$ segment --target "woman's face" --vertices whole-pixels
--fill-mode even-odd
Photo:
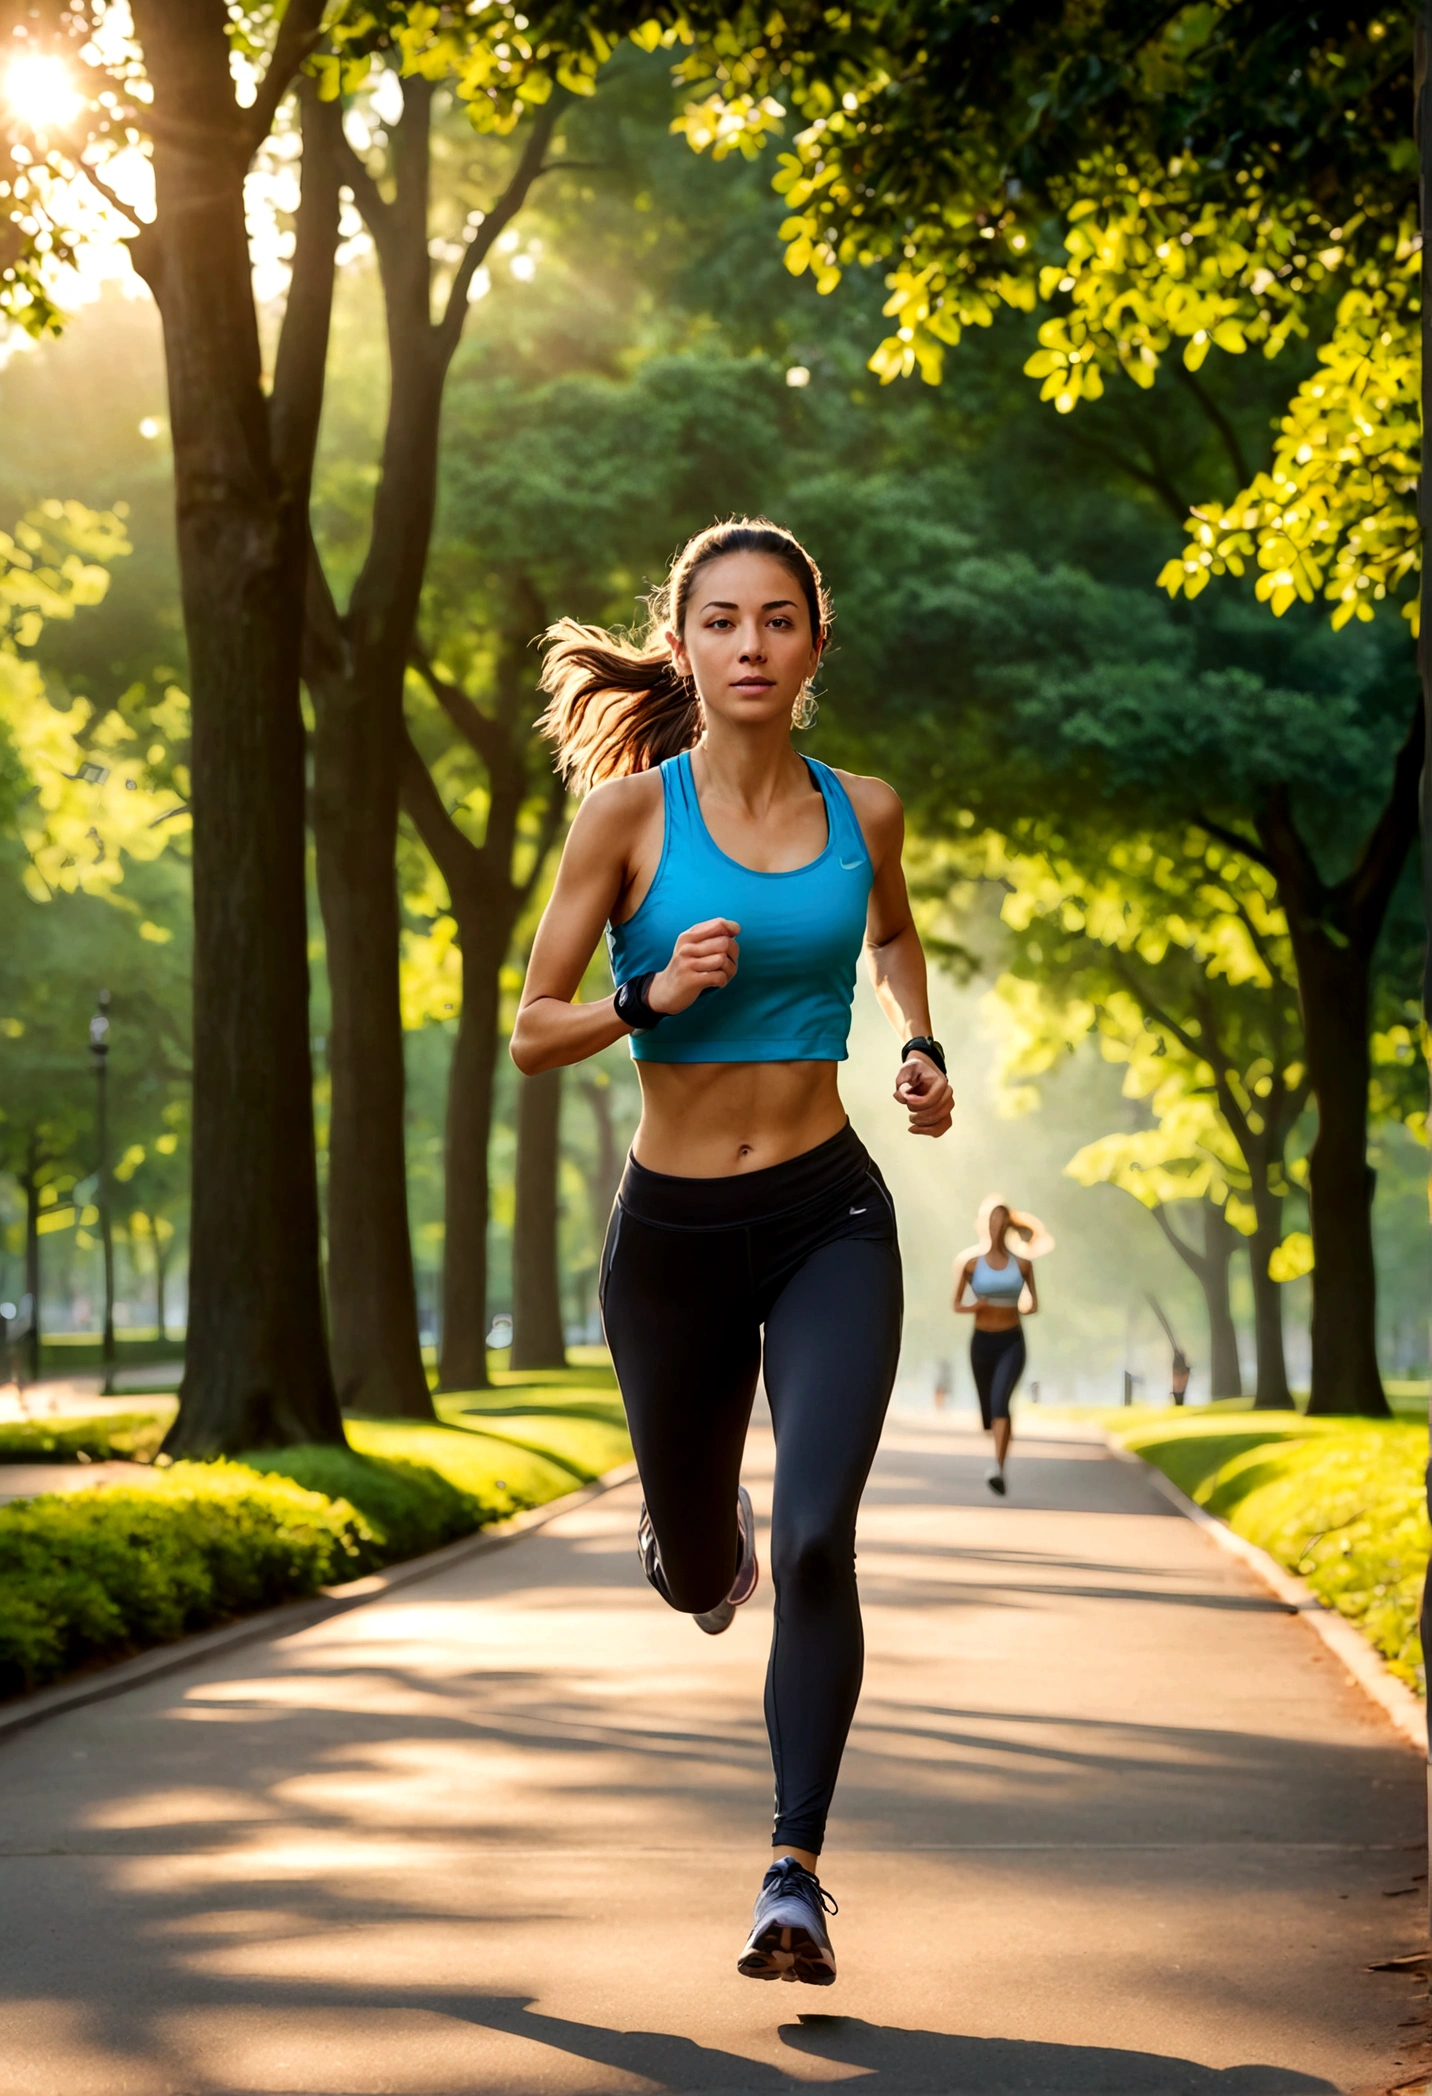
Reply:
[[[819,664],[820,648],[813,636],[808,608],[800,584],[785,564],[769,555],[744,552],[724,556],[699,567],[691,586],[681,635],[669,631],[666,637],[679,671],[692,677],[707,713],[739,726],[762,726],[776,719],[787,723],[804,684]]]
[[[989,1229],[992,1249],[1003,1248],[1005,1236],[1009,1226],[1010,1216],[1008,1209],[1003,1206],[997,1206],[991,1213],[989,1219]]]

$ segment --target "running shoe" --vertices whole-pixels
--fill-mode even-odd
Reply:
[[[985,1480],[991,1493],[1004,1498],[1007,1494],[1007,1483],[1003,1472],[997,1467],[992,1467]]]
[[[728,1595],[714,1609],[694,1615],[695,1623],[709,1635],[719,1635],[729,1628],[737,1607],[750,1599],[757,1587],[759,1576],[753,1507],[747,1489],[742,1485],[738,1490],[737,1514],[739,1555],[736,1575]]]
[[[755,1906],[752,1929],[737,1968],[745,1977],[828,1986],[836,1979],[836,1964],[824,1917],[838,1911],[837,1904],[815,1875],[789,1855],[776,1861],[766,1872]]]
[[[737,1573],[727,1596],[711,1610],[696,1614],[693,1620],[709,1635],[719,1635],[729,1627],[737,1607],[750,1599],[757,1587],[759,1576],[753,1507],[746,1487],[738,1487],[737,1509],[739,1553]],[[644,1574],[650,1584],[665,1597],[656,1536],[644,1501],[640,1510],[638,1528],[638,1548]]]

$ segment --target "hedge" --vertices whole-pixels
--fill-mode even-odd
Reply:
[[[0,1505],[0,1696],[38,1686],[79,1665],[112,1658],[430,1550],[524,1507],[545,1503],[630,1457],[630,1445],[608,1369],[589,1366],[532,1378],[499,1369],[493,1391],[442,1398],[443,1423],[351,1419],[344,1448],[312,1446],[244,1455],[234,1462],[168,1464],[165,1458],[134,1483]],[[167,1410],[88,1419],[34,1420],[0,1429],[0,1461],[98,1461],[118,1455],[153,1461],[169,1415]]]
[[[151,1413],[128,1413],[99,1418],[73,1418],[33,1420],[0,1424],[0,1464],[58,1461],[98,1462],[112,1459],[151,1462],[160,1449],[168,1419]]]
[[[1163,1470],[1195,1501],[1305,1580],[1325,1603],[1355,1623],[1399,1677],[1425,1696],[1426,1673],[1417,1620],[1432,1540],[1426,1509],[1427,1428],[1409,1423],[1290,1416],[1224,1415],[1110,1423],[1119,1441]]]
[[[0,1695],[36,1687],[91,1659],[167,1641],[225,1618],[312,1593],[324,1585],[357,1576],[379,1560],[376,1535],[354,1505],[236,1463],[176,1464],[142,1484],[31,1498],[0,1509]]]

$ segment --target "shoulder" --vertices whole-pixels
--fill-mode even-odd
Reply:
[[[659,771],[651,770],[605,781],[591,789],[583,799],[573,820],[570,836],[586,845],[597,847],[609,840],[627,841],[634,825],[639,826],[661,808],[664,791]]]
[[[846,792],[867,840],[881,845],[899,842],[903,837],[903,806],[898,795],[890,785],[879,778],[835,770],[834,774]]]

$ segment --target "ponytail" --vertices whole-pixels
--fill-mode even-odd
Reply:
[[[739,519],[715,525],[691,539],[678,556],[665,583],[648,597],[648,621],[638,640],[564,618],[546,630],[540,688],[550,695],[536,726],[554,744],[556,769],[579,795],[605,780],[650,769],[698,743],[704,728],[704,708],[691,680],[678,671],[664,636],[666,630],[682,631],[694,576],[708,562],[739,552],[761,553],[781,561],[802,589],[815,641],[823,644],[833,612],[816,564],[792,534],[764,519]],[[808,699],[795,724],[807,725],[815,709]]]
[[[637,645],[604,629],[563,618],[547,630],[540,685],[551,697],[536,726],[556,747],[556,766],[574,793],[583,794],[604,780],[650,769],[698,742],[703,723],[701,702],[689,680],[680,674],[665,643]]]

